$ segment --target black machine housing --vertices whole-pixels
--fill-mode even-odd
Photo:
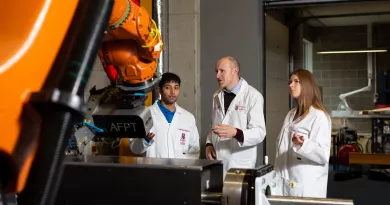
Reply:
[[[202,193],[209,192],[221,192],[223,184],[223,165],[221,161],[178,159],[144,158],[142,157],[120,157],[98,156],[66,156],[64,163],[64,174],[61,180],[57,197],[55,201],[57,205],[64,205],[69,204],[76,205],[93,204],[97,205],[110,204],[151,204],[190,205],[201,204],[201,199]]]
[[[97,127],[104,130],[103,132],[96,132],[94,133],[96,137],[105,137],[128,138],[141,138],[145,137],[153,125],[151,114],[149,108],[144,105],[146,98],[147,97],[140,94],[128,92],[118,87],[112,86],[108,86],[108,87],[98,90],[94,87],[90,90],[90,94],[91,94],[87,103],[87,111],[86,115],[93,123]]]

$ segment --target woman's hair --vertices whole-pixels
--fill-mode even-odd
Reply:
[[[296,100],[298,105],[297,111],[299,112],[298,115],[301,121],[307,114],[308,114],[311,106],[312,106],[317,109],[322,110],[325,114],[329,115],[328,114],[326,110],[323,106],[321,100],[321,94],[319,89],[311,72],[307,70],[303,69],[299,69],[292,72],[289,76],[290,79],[292,75],[296,75],[298,77],[300,84],[301,90],[299,98]]]

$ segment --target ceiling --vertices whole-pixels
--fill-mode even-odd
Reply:
[[[303,16],[310,18],[305,22],[314,27],[335,26],[360,25],[366,25],[372,23],[390,23],[390,1],[385,1],[383,2],[362,2],[356,3],[340,4],[321,6],[310,6],[302,8]],[[350,15],[349,14],[355,15],[346,17],[345,15]],[[359,16],[354,14],[359,14]],[[334,17],[338,15],[338,17]]]

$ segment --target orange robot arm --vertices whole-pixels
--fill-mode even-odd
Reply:
[[[0,129],[5,131],[0,139],[0,184],[6,193],[20,193],[20,204],[46,204],[55,190],[55,185],[60,169],[67,142],[72,132],[73,126],[82,119],[83,112],[81,108],[84,91],[96,55],[98,54],[105,68],[114,67],[118,74],[117,82],[135,84],[150,80],[154,75],[156,68],[156,62],[162,49],[161,36],[154,22],[144,8],[138,6],[135,2],[128,0],[88,0],[80,1],[44,0],[38,2],[34,1],[22,4],[18,1],[9,1],[0,8],[0,17],[4,14],[3,37],[0,41],[3,48],[0,52],[0,96],[6,96],[6,100],[0,100]]]
[[[154,21],[153,21],[145,8],[139,6],[135,0],[116,0],[113,9],[109,22],[109,28],[99,53],[99,57],[108,76],[113,84],[120,84],[124,85],[141,83],[149,80],[153,77],[156,70],[157,62],[156,62],[159,57],[162,50],[162,42],[160,33]]]
[[[18,193],[19,197],[18,204],[49,204],[55,195],[57,179],[60,176],[62,161],[68,139],[72,132],[74,124],[83,118],[83,96],[86,83],[89,77],[92,66],[104,37],[104,33],[108,26],[108,22],[115,0],[71,0],[67,1],[56,0],[27,1],[22,3],[17,1],[4,1],[0,7],[0,16],[2,20],[2,36],[0,40],[2,47],[0,54],[0,95],[4,97],[0,102],[0,128],[2,132],[0,139],[0,191],[7,194]],[[0,200],[5,200],[3,195]]]
[[[2,36],[0,40],[1,47],[0,52],[0,95],[4,97],[0,101],[0,129],[2,132],[0,139],[0,154],[2,157],[0,168],[2,182],[6,193],[19,192],[23,189],[34,157],[41,125],[40,124],[41,118],[31,106],[25,103],[29,100],[30,93],[37,92],[41,90],[64,39],[78,4],[77,1],[68,1],[54,0],[52,1],[28,1],[21,3],[18,1],[4,1],[0,7],[0,17],[2,19]],[[17,152],[18,148],[22,149],[25,153],[21,154]],[[57,35],[52,35],[54,30]],[[32,127],[34,131],[30,130]]]

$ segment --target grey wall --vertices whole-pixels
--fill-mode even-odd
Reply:
[[[202,95],[201,104],[202,104],[201,119],[202,130],[201,135],[202,137],[201,144],[204,144],[208,132],[209,132],[211,120],[212,96],[217,88],[217,84],[215,78],[215,64],[218,59],[224,56],[229,55],[233,56],[240,62],[241,68],[241,76],[262,93],[264,94],[263,79],[263,66],[261,46],[263,41],[260,38],[260,25],[261,21],[259,17],[261,1],[255,1],[245,0],[241,1],[231,0],[202,0],[200,4],[201,55],[201,91]],[[258,158],[262,159],[262,148],[259,152]],[[202,151],[203,156],[204,158],[204,149]]]
[[[168,71],[178,74],[181,78],[182,82],[180,90],[180,95],[178,100],[178,104],[193,114],[196,119],[198,129],[201,133],[202,128],[201,123],[201,105],[200,74],[200,24],[199,20],[200,16],[199,11],[199,6],[200,0],[169,0],[169,56],[169,66]]]
[[[266,24],[266,93],[265,100],[267,105],[266,108],[266,127],[267,131],[266,144],[266,152],[270,164],[274,164],[276,153],[276,140],[281,128],[285,117],[289,110],[289,93],[288,89],[289,61],[289,31],[287,27],[272,17],[271,18],[267,11]]]

